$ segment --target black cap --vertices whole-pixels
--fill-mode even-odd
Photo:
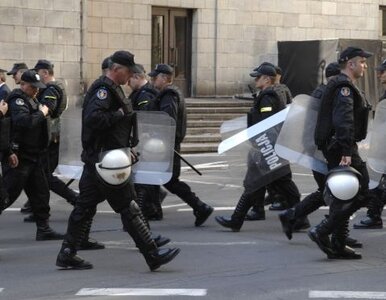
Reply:
[[[140,74],[144,74],[145,72],[144,66],[141,64],[135,64],[134,68],[133,69],[133,73]]]
[[[33,69],[35,70],[46,69],[48,70],[53,69],[54,65],[49,61],[44,59],[39,59],[37,63]]]
[[[3,73],[7,73],[8,71],[0,68],[0,72]]]
[[[154,77],[161,73],[164,74],[172,75],[174,70],[173,69],[170,65],[164,64],[157,64],[154,70],[147,74],[151,77]]]
[[[24,63],[16,63],[12,66],[14,67],[8,72],[7,71],[7,75],[12,75],[16,74],[19,70],[26,69],[28,69],[28,66]]]
[[[108,68],[109,62],[111,60],[111,56],[106,57],[102,62],[101,67],[102,71],[103,70]]]
[[[40,76],[33,70],[27,70],[22,74],[21,79],[23,81],[29,83],[33,86],[39,88],[46,88],[46,85],[41,82],[40,80]]]
[[[382,72],[386,70],[386,58],[382,63],[382,64],[375,68],[376,70]]]
[[[327,78],[333,76],[335,76],[341,73],[339,72],[341,71],[338,63],[336,62],[332,62],[326,67],[325,72]]]
[[[131,53],[127,51],[121,50],[117,51],[110,57],[110,58],[113,63],[115,63],[131,68],[135,65],[134,59],[134,55]]]
[[[274,65],[270,63],[264,62],[258,67],[254,69],[252,73],[250,73],[250,76],[253,77],[259,77],[263,75],[274,77],[277,75],[276,70]]]
[[[341,63],[358,56],[359,57],[363,57],[367,58],[373,55],[374,54],[363,50],[359,48],[353,47],[349,47],[347,48],[341,52],[339,57],[338,62]]]

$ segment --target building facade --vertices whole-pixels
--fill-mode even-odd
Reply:
[[[250,79],[249,72],[255,66],[264,61],[278,62],[278,41],[293,41],[335,39],[381,39],[385,33],[384,14],[386,0],[288,0],[284,1],[276,0],[1,0],[0,5],[0,68],[10,69],[13,63],[24,61],[32,68],[39,58],[49,59],[55,64],[56,77],[66,79],[69,93],[75,102],[84,90],[100,73],[100,65],[102,60],[116,50],[125,49],[135,54],[135,61],[144,64],[146,71],[161,61],[175,65],[177,82],[187,96],[227,96],[245,92]],[[10,77],[7,81],[13,86]]]

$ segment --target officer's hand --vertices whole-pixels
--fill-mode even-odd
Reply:
[[[15,154],[11,154],[8,159],[8,162],[11,168],[15,168],[17,167],[19,162],[18,159],[17,155]]]
[[[120,108],[118,110],[121,114],[122,112],[123,117],[125,114],[122,108]]]
[[[339,164],[341,166],[350,166],[351,164],[351,156],[342,156],[341,160]]]
[[[8,110],[8,106],[7,102],[6,102],[3,100],[1,100],[0,103],[0,110],[4,116],[6,114]]]
[[[40,105],[39,110],[43,112],[44,116],[47,116],[49,112],[49,108],[45,105]]]

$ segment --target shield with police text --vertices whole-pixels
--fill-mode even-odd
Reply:
[[[283,121],[277,123],[277,116],[274,115],[264,120],[266,124],[271,124],[272,126],[267,125],[263,130],[256,130],[255,126],[253,133],[248,132],[249,140],[242,139],[237,143],[235,138],[244,131],[248,131],[251,127],[245,130],[246,124],[246,118],[240,118],[224,122],[221,128],[221,132],[222,138],[232,142],[233,145],[221,154],[228,162],[230,174],[234,179],[236,184],[243,185],[247,193],[251,193],[264,186],[289,173],[290,170],[288,161],[279,157],[273,149]]]
[[[327,174],[327,165],[324,157],[321,151],[317,149],[314,140],[314,133],[320,105],[320,100],[307,95],[298,95],[293,100],[277,141],[275,147],[277,154],[293,163],[295,163],[323,174]]]
[[[175,135],[175,121],[167,114],[163,112],[142,112],[137,113],[139,143],[133,151],[138,153],[138,161],[132,167],[132,178],[135,183],[159,185],[165,184],[171,179],[173,167],[173,162]],[[59,164],[55,172],[64,177],[72,179],[80,179],[83,168],[83,164],[80,159],[82,150],[81,137],[81,108],[70,108],[61,115],[61,132],[60,155]]]
[[[386,101],[384,100],[379,102],[376,108],[375,116],[372,127],[370,141],[369,146],[368,161],[370,168],[379,173],[384,174],[386,173]]]

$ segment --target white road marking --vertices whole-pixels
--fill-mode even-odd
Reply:
[[[77,292],[76,296],[207,296],[207,289],[153,289],[131,288],[83,288]]]
[[[309,298],[318,298],[339,299],[386,299],[386,292],[382,292],[362,291],[309,291]]]
[[[2,292],[4,289],[5,288],[0,288],[0,292]]]

